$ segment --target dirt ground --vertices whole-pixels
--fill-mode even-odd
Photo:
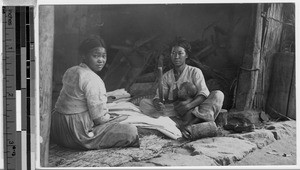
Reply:
[[[262,166],[267,165],[296,165],[297,163],[297,153],[296,149],[297,147],[297,143],[296,136],[289,136],[291,137],[284,138],[277,140],[261,149],[258,149],[253,152],[249,154],[243,159],[231,165],[232,166],[253,166],[253,165],[257,166],[262,165]]]
[[[227,169],[232,165],[232,168],[245,169],[300,169],[299,163],[299,158],[297,155],[297,143],[296,122],[287,122],[271,124],[256,130],[252,133],[238,134],[224,134],[212,140],[213,143],[209,140],[204,139],[199,141],[191,142],[180,142],[164,138],[159,133],[155,134],[147,131],[143,132],[144,136],[141,137],[141,146],[138,148],[121,148],[85,151],[77,151],[71,150],[52,144],[50,145],[49,166],[52,167],[128,167],[160,167],[164,166],[171,167],[183,167],[180,169],[194,169],[199,166],[221,169],[224,167]],[[228,149],[216,151],[215,149],[220,146],[222,147],[227,146],[232,148]],[[244,141],[246,145],[240,145],[237,143],[232,143],[233,139],[237,141]],[[218,140],[222,142],[228,140],[228,144],[216,144]],[[210,146],[210,148],[202,147],[203,143]],[[252,145],[249,149],[244,148]],[[191,146],[195,146],[191,151]]]

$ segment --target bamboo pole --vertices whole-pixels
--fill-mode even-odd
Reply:
[[[40,134],[41,138],[40,145],[40,163],[42,167],[48,166],[49,149],[49,145],[51,118],[52,96],[52,81],[53,59],[53,51],[54,29],[54,6],[40,6],[39,16],[39,73],[40,83],[39,81],[40,101]]]
[[[261,49],[262,31],[263,25],[263,21],[261,17],[261,13],[263,10],[263,6],[262,4],[258,4],[257,8],[256,17],[255,33],[254,42],[254,46],[252,55],[253,57],[253,61],[252,68],[260,68],[260,58],[261,52],[260,54]],[[246,101],[244,109],[251,109],[253,102],[255,94],[257,87],[257,83],[259,72],[257,71],[253,71],[252,73],[251,71],[250,88],[246,98]]]
[[[254,30],[251,30],[247,44],[248,46],[246,49],[243,61],[242,67],[241,67],[239,76],[236,102],[236,106],[235,106],[237,110],[247,110],[251,109],[254,99],[255,94],[257,87],[257,83],[260,66],[260,55],[262,34],[263,22],[261,15],[261,14],[263,10],[263,4],[257,4],[255,11],[255,16],[252,21],[252,26]],[[247,69],[242,69],[245,68]]]

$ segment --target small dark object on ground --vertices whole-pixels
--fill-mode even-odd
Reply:
[[[246,124],[242,125],[236,124],[227,124],[222,127],[226,130],[231,130],[238,133],[247,132],[253,132],[255,129],[255,125],[253,124],[248,125]]]
[[[249,125],[242,125],[244,126],[239,125],[234,128],[234,131],[238,133],[247,132],[253,132],[255,128],[255,125],[253,124]]]

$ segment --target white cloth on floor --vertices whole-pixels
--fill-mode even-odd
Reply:
[[[112,91],[106,93],[107,96],[112,96],[116,98],[114,99],[117,99],[130,98],[131,96],[124,88],[123,89],[119,89]]]
[[[165,117],[153,118],[143,114],[142,113],[139,108],[139,107],[129,102],[121,102],[117,103],[109,103],[107,106],[109,110],[110,113],[115,113],[119,115],[128,115],[127,119],[121,122],[122,123],[127,123],[144,128],[151,129],[155,129],[159,131],[169,137],[173,139],[177,139],[181,137],[182,137],[181,131],[176,127],[176,123],[168,117]]]

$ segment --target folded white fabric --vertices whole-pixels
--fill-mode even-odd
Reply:
[[[123,89],[119,89],[112,91],[106,93],[107,97],[110,96],[114,96],[116,100],[117,99],[128,98],[131,96],[123,87]]]
[[[109,112],[115,113],[121,115],[128,115],[127,119],[121,122],[122,123],[127,123],[135,125],[144,128],[151,129],[155,129],[161,132],[167,136],[173,139],[177,139],[183,136],[182,135],[180,131],[176,126],[176,123],[169,118],[170,117],[165,117],[153,118],[143,114],[142,113],[139,108],[139,107],[129,102],[120,102],[118,103],[109,103],[108,106]]]

